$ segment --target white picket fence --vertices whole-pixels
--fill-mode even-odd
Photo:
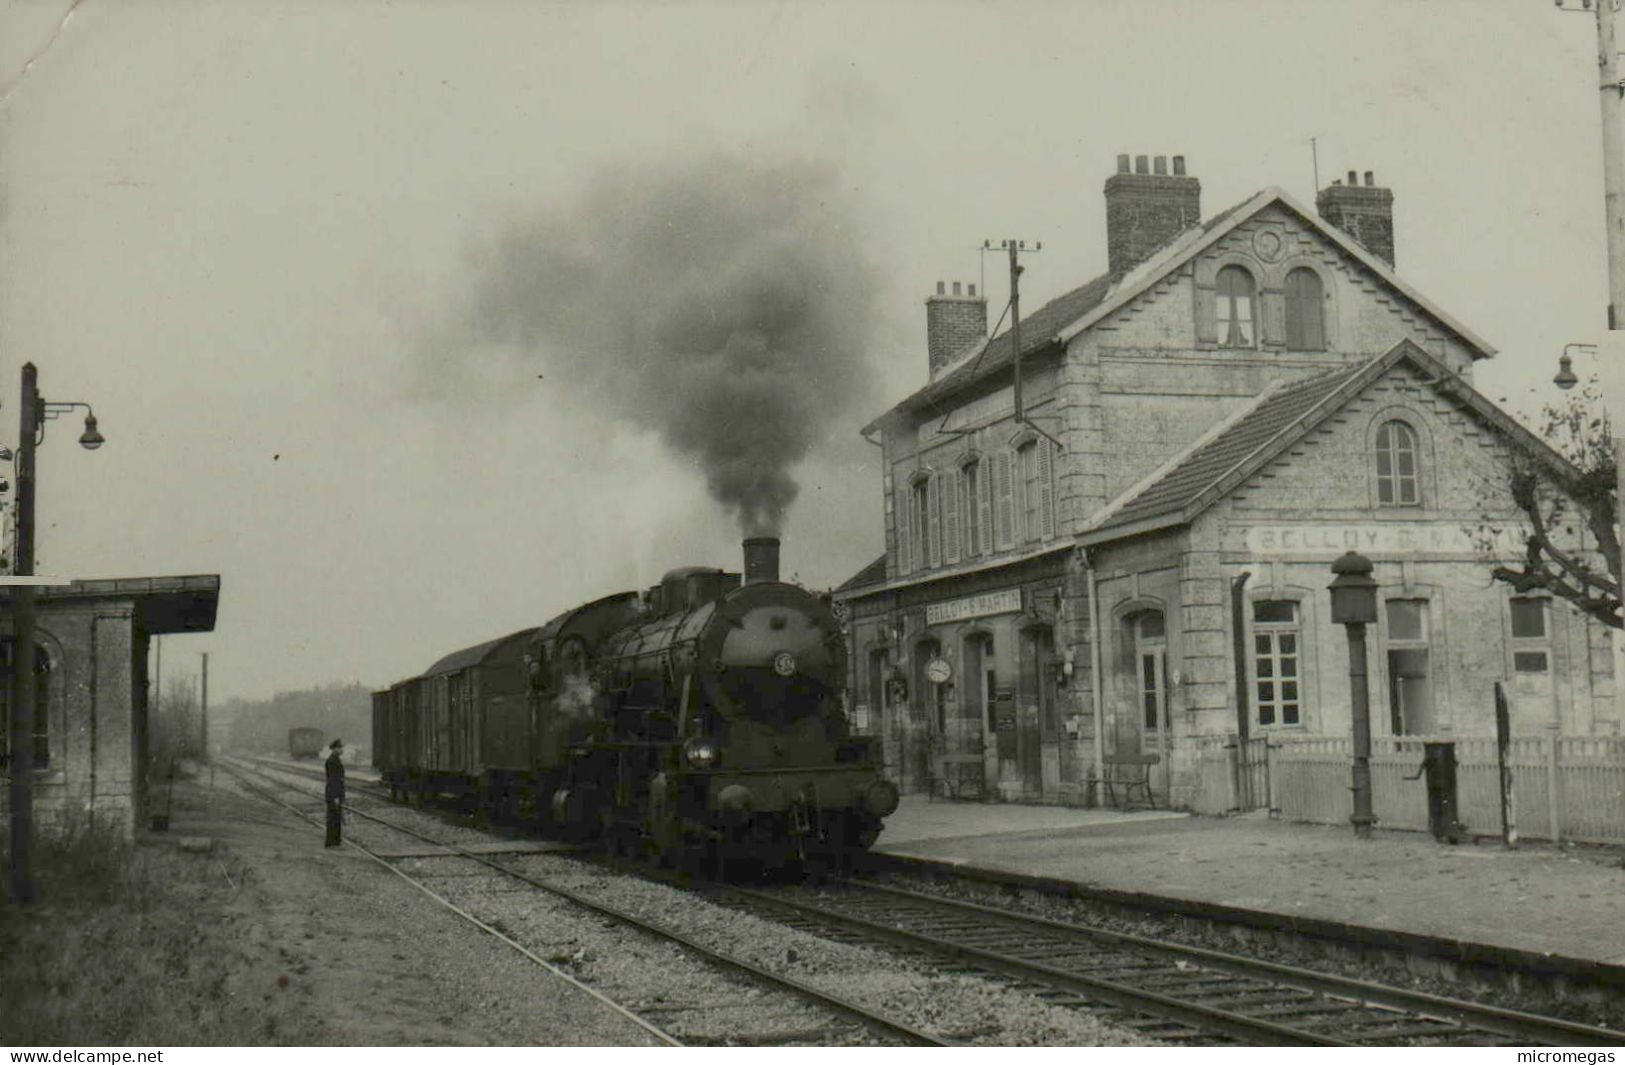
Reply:
[[[1513,824],[1521,837],[1596,843],[1625,843],[1625,738],[1549,735],[1513,737],[1506,758],[1511,769]],[[1428,829],[1427,786],[1420,774],[1425,742],[1454,742],[1457,762],[1458,818],[1474,835],[1495,836],[1502,832],[1496,747],[1494,737],[1406,737],[1372,739],[1371,769],[1373,804],[1379,827],[1424,830]],[[1352,811],[1351,773],[1352,741],[1348,738],[1272,738],[1268,753],[1268,807],[1285,819],[1345,825]],[[1224,749],[1217,746],[1203,754],[1205,762]]]

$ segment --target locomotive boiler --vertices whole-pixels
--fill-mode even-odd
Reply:
[[[883,777],[875,739],[850,734],[843,708],[845,653],[839,625],[823,599],[778,578],[778,540],[756,537],[745,542],[744,575],[694,566],[673,570],[644,594],[622,593],[571,610],[540,627],[450,657],[468,673],[461,681],[445,668],[375,695],[375,731],[393,745],[380,768],[387,783],[406,792],[449,791],[470,796],[501,815],[529,817],[562,834],[601,841],[616,851],[697,867],[746,859],[772,867],[816,855],[839,856],[870,845],[898,801],[896,788]],[[529,686],[525,700],[513,700],[513,667],[520,662]],[[500,689],[511,697],[499,700],[482,693]]]

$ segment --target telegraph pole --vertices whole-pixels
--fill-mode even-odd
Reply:
[[[1622,97],[1625,93],[1620,81],[1615,36],[1615,0],[1595,0],[1598,49],[1599,82],[1605,186],[1605,211],[1609,273],[1608,330],[1621,328],[1620,314],[1625,314],[1625,157],[1622,153]]]
[[[35,898],[31,859],[34,752],[35,672],[35,587],[27,583],[15,586],[14,603],[9,774],[11,897],[18,904],[31,904]],[[40,424],[36,368],[31,362],[22,367],[17,467],[15,573],[22,578],[34,575],[35,438]]]
[[[201,655],[202,661],[201,686],[201,750],[200,757],[205,761],[209,761],[208,698],[208,653],[204,651]]]
[[[999,247],[1007,251],[1009,264],[1011,332],[1014,384],[1013,388],[1014,420],[1019,425],[1026,422],[1023,394],[1023,387],[1019,278],[1025,268],[1018,262],[1018,253],[1023,252],[1035,253],[1042,250],[1042,243],[1038,241],[1032,249],[1027,248],[1025,242],[1014,239],[1000,241]],[[984,241],[983,250],[992,249],[992,241]]]

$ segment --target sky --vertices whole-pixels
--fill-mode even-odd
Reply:
[[[14,444],[17,369],[32,359],[47,400],[91,402],[108,443],[93,455],[74,446],[78,421],[53,422],[39,454],[38,572],[74,578],[218,572],[223,584],[215,632],[166,639],[165,672],[210,651],[210,698],[252,697],[338,680],[380,685],[420,671],[444,652],[536,623],[586,599],[652,582],[689,562],[738,569],[740,524],[708,472],[710,412],[690,406],[695,376],[657,355],[672,322],[703,331],[741,292],[797,305],[799,346],[743,346],[754,408],[800,435],[785,462],[799,490],[782,514],[783,572],[817,588],[840,583],[882,550],[878,455],[857,430],[926,379],[923,300],[940,280],[985,284],[993,319],[1006,297],[1002,259],[975,250],[1009,236],[1045,246],[1026,261],[1022,303],[1031,309],[1105,269],[1103,183],[1119,154],[1185,155],[1208,216],[1273,185],[1312,205],[1315,180],[1368,169],[1394,193],[1398,274],[1499,350],[1475,375],[1484,393],[1527,415],[1556,396],[1549,383],[1565,343],[1599,340],[1607,296],[1594,21],[1539,0],[1220,0],[766,4],[21,0],[0,11],[0,443]],[[857,355],[837,365],[804,361],[837,348]],[[741,310],[746,335],[780,335]]]

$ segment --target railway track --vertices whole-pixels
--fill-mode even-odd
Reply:
[[[349,804],[346,814],[436,849],[429,854],[415,853],[406,856],[451,862],[460,867],[436,873],[406,872],[399,858],[350,838],[345,842],[414,885],[430,897],[551,972],[571,982],[668,1045],[827,1045],[938,1046],[949,1045],[909,1024],[717,950],[675,930],[510,867],[485,854],[478,854]],[[550,963],[491,923],[450,901],[427,882],[439,876],[467,881],[470,863],[500,879],[516,881],[642,934],[671,944],[710,967],[768,993],[747,998],[745,1012],[757,1025],[740,1021],[740,1002],[654,1002],[635,1005],[617,1001]],[[303,767],[268,762],[269,770],[242,760],[223,763],[244,788],[318,825],[321,817],[269,793],[264,784],[297,792],[303,799],[320,801],[321,796],[274,777],[273,771],[304,778],[313,774]],[[794,1027],[762,1023],[789,1016],[798,1018]],[[680,1037],[669,1030],[678,1014],[686,1034]],[[784,1009],[790,999],[796,1008]]]
[[[1625,1045],[1625,1033],[1564,1020],[1392,987],[1227,953],[904,890],[868,881],[834,880],[816,886],[759,890],[708,884],[698,890],[711,900],[823,938],[905,952],[936,968],[995,977],[1053,1004],[1078,1008],[1146,1036],[1176,1044],[1428,1046]],[[278,767],[308,773],[304,767]]]
[[[1625,1046],[1624,1032],[1401,989],[1215,951],[919,893],[867,881],[837,880],[822,885],[763,890],[718,885],[705,889],[711,900],[826,938],[898,949],[978,974],[997,976],[1056,1004],[1088,1010],[1116,1024],[1174,1044],[1382,1046]]]

